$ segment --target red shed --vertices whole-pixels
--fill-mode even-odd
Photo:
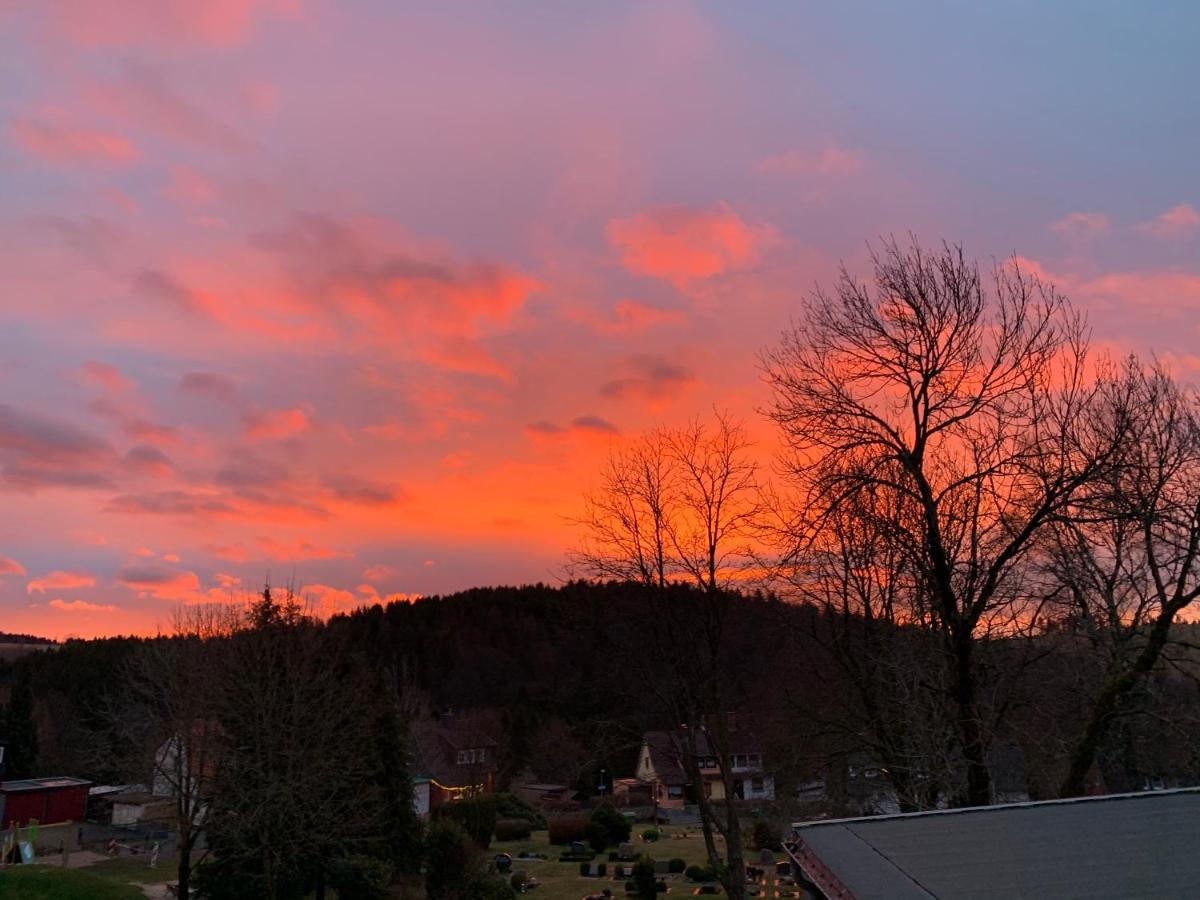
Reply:
[[[37,819],[40,824],[48,825],[71,821],[79,822],[84,821],[86,811],[90,781],[71,777],[49,777],[43,778],[7,781],[0,784],[0,793],[4,793],[3,818],[0,822],[0,830],[8,829],[12,823],[23,827],[32,819]]]

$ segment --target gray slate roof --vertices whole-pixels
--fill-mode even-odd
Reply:
[[[853,898],[899,900],[1015,898],[1200,898],[1200,788],[1168,791],[798,824],[792,827],[801,844],[789,844],[788,850],[818,885],[830,871]]]

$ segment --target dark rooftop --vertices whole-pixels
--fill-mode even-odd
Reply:
[[[7,793],[74,787],[90,786],[92,782],[79,778],[64,776],[38,778],[6,781],[0,784],[0,791]]]
[[[793,828],[798,841],[788,841],[788,850],[810,879],[830,897],[901,900],[1009,898],[1170,898],[1197,897],[1200,879],[1200,787],[1187,789],[795,824]]]

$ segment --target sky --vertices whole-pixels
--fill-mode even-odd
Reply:
[[[816,285],[832,283],[840,264],[865,275],[870,244],[891,235],[958,241],[984,262],[1016,255],[1084,310],[1101,351],[1155,354],[1185,380],[1200,377],[1200,9],[1192,2],[808,2],[402,3],[355,0],[0,1],[0,630],[60,637],[155,631],[180,603],[236,600],[265,583],[291,584],[325,612],[479,585],[559,580],[583,492],[609,448],[650,427],[726,410],[745,418],[765,460],[776,438],[759,411],[769,399],[756,363]]]

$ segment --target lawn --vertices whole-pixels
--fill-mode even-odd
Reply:
[[[149,857],[146,853],[135,856],[120,857],[99,862],[87,867],[88,872],[110,881],[148,883],[174,882],[177,877],[177,857],[165,855],[160,857],[155,867],[151,868],[148,864]]]
[[[96,876],[85,870],[35,866],[12,866],[0,871],[0,896],[7,900],[145,900],[145,895],[138,887]]]
[[[493,841],[487,853],[490,858],[501,852],[511,853],[514,858],[513,870],[523,869],[528,875],[537,877],[542,886],[529,893],[536,900],[576,900],[589,895],[597,895],[606,887],[618,898],[624,898],[624,879],[614,879],[615,863],[608,863],[609,876],[602,878],[586,878],[579,875],[579,863],[558,862],[558,857],[565,848],[549,845],[547,831],[533,833],[529,840],[505,842]],[[703,838],[698,829],[667,828],[663,837],[656,842],[642,844],[638,838],[641,829],[636,827],[633,840],[638,850],[656,860],[684,859],[688,865],[703,865],[706,861]],[[680,875],[671,876],[672,894],[691,894],[694,887]],[[548,856],[548,861],[515,859],[521,850],[543,853]],[[596,861],[608,861],[606,853],[595,856]]]

